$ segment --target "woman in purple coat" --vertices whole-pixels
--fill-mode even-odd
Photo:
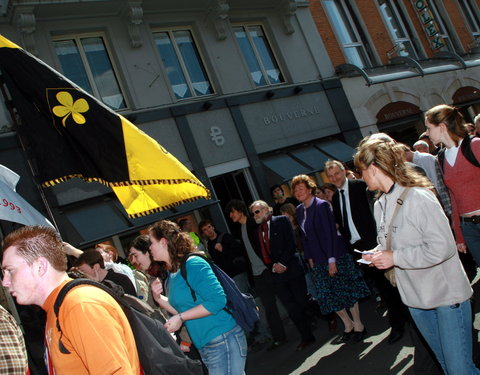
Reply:
[[[358,342],[365,338],[366,330],[360,318],[358,300],[369,295],[369,290],[360,273],[356,267],[343,239],[338,233],[333,215],[327,202],[318,198],[313,195],[316,185],[308,175],[300,175],[293,178],[292,187],[295,196],[301,203],[296,209],[297,218],[301,231],[301,237],[304,249],[304,256],[313,272],[317,293],[316,297],[319,303],[322,314],[328,314],[335,311],[343,321],[345,327],[343,335],[339,340],[340,343],[349,341]],[[350,317],[346,309],[350,310]]]

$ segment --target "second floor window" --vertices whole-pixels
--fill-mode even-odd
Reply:
[[[361,30],[358,26],[348,0],[324,0],[323,3],[339,42],[342,47],[347,62],[362,68],[371,66],[372,64],[367,52],[367,43],[361,34]]]
[[[174,30],[168,31],[154,32],[154,37],[157,48],[161,58],[173,91],[177,99],[184,99],[193,97],[213,94],[213,89],[202,61],[198,50],[193,39],[191,32],[188,30]]]
[[[103,38],[99,36],[88,37],[78,37],[57,39],[53,42],[55,51],[63,71],[64,75],[90,94],[98,98],[105,104],[114,110],[126,109],[126,103],[105,44]]]
[[[418,58],[415,48],[412,42],[412,37],[410,36],[397,5],[395,0],[377,0],[380,8],[380,12],[385,22],[387,28],[394,44],[397,49],[399,56],[408,56],[412,58]]]
[[[480,38],[480,16],[477,8],[473,0],[459,0],[459,4],[463,14],[471,30],[472,34],[475,38]]]
[[[257,87],[278,84],[285,81],[281,71],[266,37],[262,28],[260,25],[247,25],[243,26],[234,26],[233,29],[238,43],[250,72],[251,77],[254,83]]]

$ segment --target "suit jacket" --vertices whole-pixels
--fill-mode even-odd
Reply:
[[[315,197],[310,205],[307,209],[307,214],[305,219],[305,213],[303,205],[298,206],[296,212],[298,222],[301,228],[301,235],[304,251],[304,258],[313,260],[315,264],[328,264],[328,258],[338,258],[347,252],[347,248],[344,240],[337,232],[335,221],[329,206],[328,202]]]
[[[291,224],[288,218],[284,216],[272,216],[270,223],[269,240],[272,263],[280,263],[287,267],[287,270],[281,274],[275,274],[275,279],[282,280],[286,280],[295,277],[304,273],[296,250],[295,235]]]
[[[354,247],[360,250],[366,250],[374,248],[377,244],[376,234],[377,236],[375,220],[372,211],[371,200],[368,193],[366,183],[362,180],[353,180],[347,179],[349,192],[350,210],[354,224],[361,238],[362,239],[349,246]],[[338,190],[334,195],[332,200],[333,210],[336,222],[339,226],[340,233],[346,238],[345,231],[342,220],[342,212],[340,202],[340,193]]]

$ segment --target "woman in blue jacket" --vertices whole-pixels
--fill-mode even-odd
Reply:
[[[226,304],[226,296],[210,265],[203,259],[199,257],[190,257],[186,263],[186,267],[189,284],[194,290],[197,298],[194,302],[190,289],[180,273],[180,266],[183,258],[188,254],[197,250],[189,234],[181,231],[177,224],[163,219],[149,228],[150,248],[154,260],[165,262],[170,274],[168,298],[161,295],[162,287],[160,282],[153,282],[152,287],[153,296],[160,306],[173,315],[164,325],[169,332],[176,332],[183,324],[185,324],[193,342],[198,349],[202,359],[208,369],[210,375],[239,375],[244,373],[247,351],[247,345],[244,331],[237,324],[233,317],[223,309]]]
[[[301,203],[296,209],[298,223],[301,229],[301,236],[304,252],[304,257],[312,270],[317,291],[316,297],[320,307],[321,313],[325,315],[336,312],[344,324],[344,332],[338,342],[343,343],[350,341],[355,343],[363,340],[366,335],[366,330],[361,320],[359,311],[358,300],[369,295],[370,293],[360,273],[357,269],[343,239],[337,231],[334,218],[328,202],[320,199],[313,195],[316,187],[315,183],[308,175],[300,175],[293,178],[292,187],[295,196]],[[346,309],[350,310],[351,318],[347,312]]]

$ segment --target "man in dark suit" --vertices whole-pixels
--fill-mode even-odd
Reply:
[[[347,179],[345,168],[341,162],[336,160],[328,160],[325,165],[325,169],[328,179],[338,188],[333,197],[332,202],[334,215],[340,231],[355,259],[359,259],[359,253],[353,253],[353,249],[364,250],[373,249],[377,244],[377,234],[376,225],[372,210],[372,200],[364,180],[357,180]],[[363,267],[365,276],[374,282],[379,291],[381,297],[387,306],[390,326],[392,327],[388,342],[393,343],[397,341],[403,336],[404,328],[408,315],[405,305],[402,303],[397,289],[392,286],[383,275],[383,271],[368,267]]]
[[[297,254],[293,229],[287,217],[271,215],[271,209],[266,202],[260,200],[252,203],[250,209],[258,226],[258,235],[260,246],[260,251],[258,255],[268,269],[266,276],[273,287],[275,293],[285,307],[291,320],[295,325],[301,336],[301,341],[296,350],[301,350],[306,346],[314,342],[315,338],[312,333],[311,322],[306,312],[307,308],[307,290],[304,272]]]

